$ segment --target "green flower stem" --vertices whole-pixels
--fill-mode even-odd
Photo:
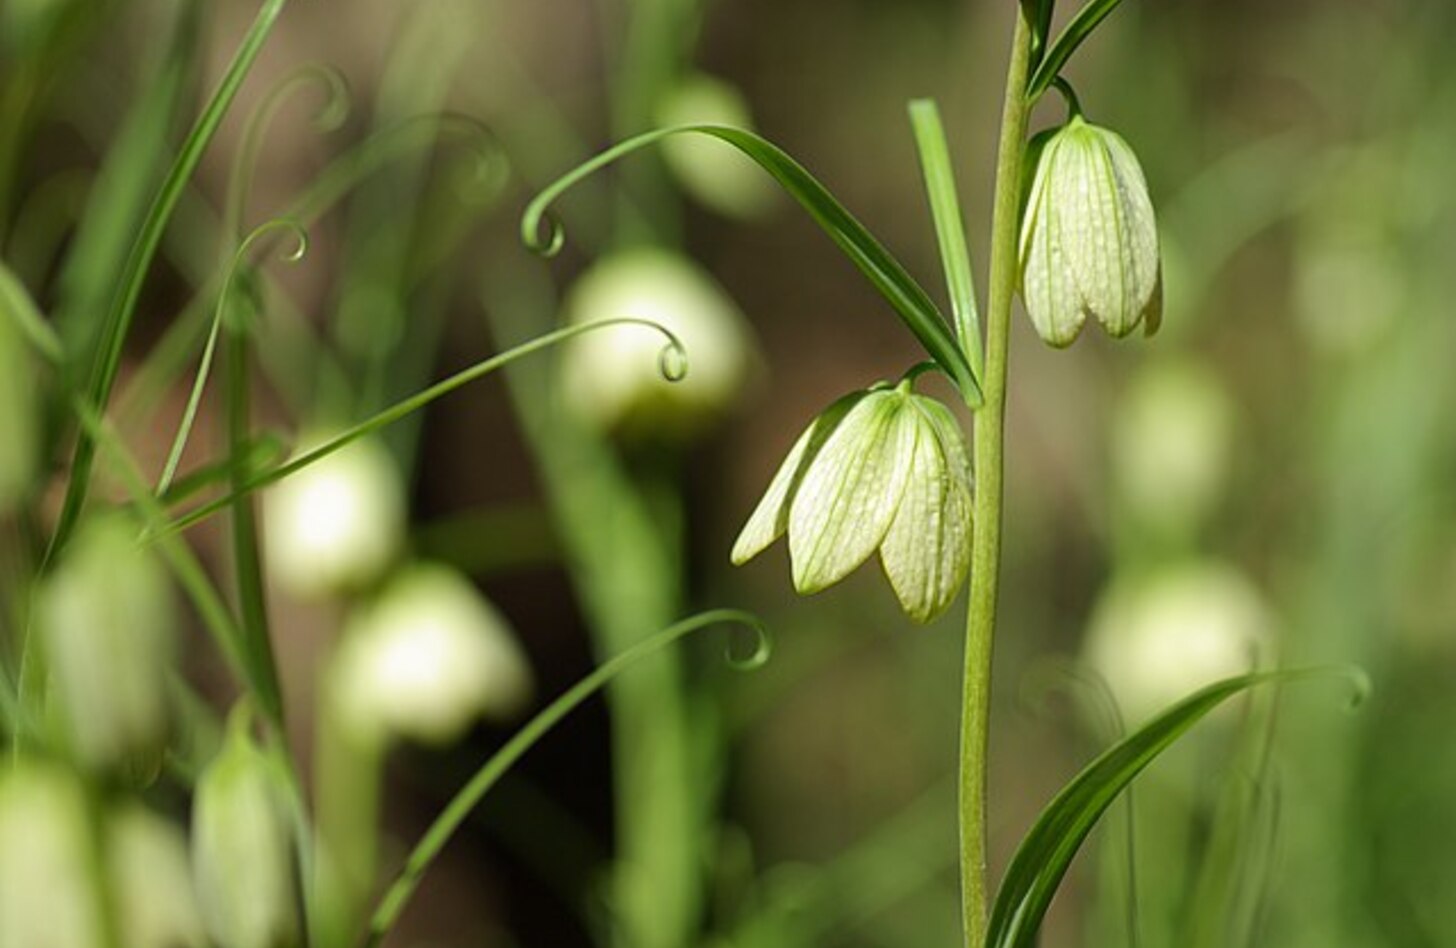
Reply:
[[[988,905],[986,788],[992,653],[997,604],[1003,492],[1004,414],[1010,317],[1015,289],[1018,246],[1021,166],[1025,149],[1028,109],[1026,96],[1032,32],[1024,6],[1019,4],[1008,74],[997,163],[990,264],[984,405],[976,414],[973,451],[976,476],[973,549],[964,674],[959,787],[960,848],[964,937],[968,946],[979,945],[985,931]]]

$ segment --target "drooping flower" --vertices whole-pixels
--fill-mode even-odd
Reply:
[[[299,598],[316,599],[356,591],[379,580],[404,544],[406,510],[405,488],[397,464],[382,441],[368,436],[355,441],[275,485],[264,493],[266,560],[271,578]],[[305,448],[328,441],[328,436],[321,432],[299,439]]]
[[[248,715],[240,707],[231,717],[222,749],[197,780],[192,822],[192,861],[198,902],[208,934],[217,944],[229,948],[269,948],[296,943],[301,926],[296,907],[293,838],[283,778],[275,764],[257,744],[249,731]]]
[[[1095,317],[1113,337],[1124,337],[1142,323],[1150,335],[1160,324],[1162,303],[1159,245],[1155,216],[1143,172],[1133,151],[1118,134],[1076,117],[1050,135],[1040,153],[1025,209],[1020,244],[1022,295],[1028,313],[1040,337],[1053,346],[1065,347],[1075,340],[1088,316]]]
[[[119,771],[144,782],[157,772],[170,731],[167,678],[176,661],[175,607],[167,571],[151,552],[137,545],[138,525],[123,514],[107,511],[85,521],[51,575],[39,587],[36,602],[36,623],[51,671],[50,707],[63,742],[78,763],[89,770]]]
[[[566,320],[574,326],[621,318],[647,320],[667,328],[683,342],[690,368],[685,377],[675,381],[666,380],[658,369],[661,337],[634,325],[605,328],[577,337],[565,346],[560,374],[565,401],[578,415],[602,429],[659,436],[688,436],[728,409],[749,377],[754,357],[750,328],[736,305],[711,276],[682,255],[658,248],[642,247],[612,253],[598,261],[576,281],[565,300]]]
[[[969,456],[957,420],[940,402],[913,393],[908,383],[851,394],[829,406],[798,439],[736,541],[732,554],[734,564],[743,564],[787,532],[794,584],[799,593],[815,593],[839,582],[878,550],[884,571],[905,613],[920,623],[938,617],[956,596],[970,569],[972,478]]]
[[[453,741],[477,718],[506,719],[521,709],[530,698],[534,682],[529,664],[509,624],[464,575],[438,564],[416,564],[389,580],[377,598],[352,614],[333,665],[331,696],[342,723],[356,739],[375,745],[399,738],[440,745]]]

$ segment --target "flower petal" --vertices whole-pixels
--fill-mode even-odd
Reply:
[[[815,593],[839,581],[865,561],[883,541],[904,493],[919,431],[907,394],[899,390],[872,392],[855,405],[815,458],[790,504],[788,532],[794,584],[800,593]]]
[[[790,503],[811,465],[828,439],[850,411],[868,393],[857,391],[839,399],[822,412],[800,436],[781,465],[759,503],[742,529],[731,551],[731,560],[734,565],[742,565],[773,543],[787,529]]]
[[[971,501],[968,460],[959,428],[950,412],[932,399],[913,398],[920,432],[903,500],[880,548],[882,566],[904,611],[916,622],[927,623],[941,614],[956,597],[969,572],[971,556]]]
[[[1065,143],[1059,135],[1048,143],[1035,177],[1029,199],[1022,239],[1022,296],[1028,314],[1042,339],[1055,347],[1065,347],[1075,340],[1085,320],[1081,297],[1074,280],[1062,233],[1065,226],[1056,212],[1060,190],[1066,185],[1058,183],[1059,175],[1054,173],[1065,149]]]

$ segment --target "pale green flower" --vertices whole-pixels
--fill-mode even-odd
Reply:
[[[754,217],[767,209],[776,195],[771,179],[755,162],[727,143],[696,134],[682,134],[667,138],[662,144],[662,155],[669,169],[685,190],[700,202],[718,212],[732,217]],[[655,110],[656,125],[663,127],[699,124],[711,124],[750,130],[754,127],[748,102],[737,88],[722,79],[697,72],[674,82]]]
[[[304,599],[318,599],[359,590],[376,582],[392,563],[404,542],[406,511],[405,486],[396,463],[381,439],[370,437],[358,439],[266,490],[263,498],[266,556],[270,577],[294,595]],[[326,442],[332,434],[321,431],[300,438],[301,449]]]
[[[35,619],[51,672],[50,704],[64,741],[78,762],[91,770],[122,770],[144,780],[155,773],[170,732],[168,677],[176,661],[175,605],[167,571],[152,553],[138,545],[139,525],[123,514],[108,511],[85,522],[51,574],[38,588]]]
[[[618,429],[658,436],[691,434],[729,408],[747,382],[755,360],[750,328],[738,307],[714,279],[684,255],[657,248],[641,247],[613,253],[599,260],[574,283],[565,300],[566,321],[573,326],[615,319],[639,319],[662,325],[680,339],[686,350],[689,369],[681,379],[667,380],[659,370],[660,337],[635,325],[605,328],[573,338],[564,348],[560,376],[565,401],[579,416],[603,429]]]
[[[1120,136],[1076,116],[1048,138],[1037,162],[1023,222],[1020,245],[1023,301],[1041,338],[1059,348],[1074,342],[1088,316],[1094,316],[1114,338],[1125,336],[1142,323],[1151,335],[1161,322],[1161,273],[1156,222],[1144,175],[1133,151]]]
[[[222,948],[282,948],[296,944],[300,928],[296,903],[293,839],[282,775],[249,733],[248,715],[234,712],[223,748],[198,779],[192,819],[192,860],[197,896],[208,935]]]
[[[354,611],[332,668],[330,695],[342,722],[357,739],[376,745],[396,737],[432,744],[453,742],[476,718],[508,719],[528,703],[533,689],[532,671],[509,623],[462,574],[442,565],[418,564],[391,579],[373,601]]]
[[[956,418],[941,403],[913,393],[906,381],[898,386],[851,394],[831,405],[799,438],[742,531],[731,553],[734,564],[747,562],[787,531],[794,584],[799,593],[815,593],[840,581],[878,550],[882,565],[904,611],[918,622],[928,622],[946,609],[964,583],[970,564],[972,492],[971,464]]]
[[[127,803],[108,814],[106,824],[107,879],[111,888],[121,948],[202,948],[208,944],[195,896],[186,838],[179,827],[138,803]]]

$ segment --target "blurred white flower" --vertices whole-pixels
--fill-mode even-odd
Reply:
[[[168,674],[175,660],[175,607],[166,570],[149,551],[138,545],[139,526],[123,514],[105,512],[82,524],[53,573],[41,584],[36,601],[36,622],[49,664],[52,682],[51,701],[66,743],[80,763],[91,769],[127,769],[143,779],[154,773],[169,735]]]
[[[95,848],[90,830],[84,788],[73,773],[52,765],[22,760],[0,772],[0,948],[90,948],[104,944],[104,917],[93,867]]]
[[[358,739],[375,743],[399,738],[440,745],[457,739],[477,717],[503,719],[520,711],[530,698],[533,686],[530,668],[509,624],[467,578],[445,566],[413,565],[389,581],[374,601],[359,608],[347,623],[332,672],[332,692],[341,722]]]
[[[567,323],[577,326],[614,318],[635,318],[659,323],[678,336],[686,350],[688,373],[679,381],[666,381],[658,370],[663,338],[646,327],[628,325],[599,329],[568,342],[562,359],[561,376],[567,403],[579,414],[605,429],[623,427],[663,433],[687,433],[728,408],[746,382],[752,359],[750,333],[743,315],[711,277],[682,255],[657,248],[636,248],[602,258],[576,281],[565,301]]]
[[[107,828],[108,879],[122,948],[204,948],[208,944],[194,892],[186,838],[180,828],[136,803],[125,805],[108,815]]]
[[[1194,561],[1114,582],[1095,607],[1084,648],[1086,661],[1108,684],[1132,728],[1207,684],[1254,670],[1272,645],[1272,620],[1261,594],[1239,571],[1223,563]]]
[[[662,144],[664,159],[676,179],[693,198],[724,215],[745,218],[759,215],[769,206],[775,195],[774,185],[768,175],[751,159],[729,144],[698,134],[680,134],[665,139]],[[696,72],[677,81],[658,105],[655,123],[662,127],[689,125],[721,125],[752,131],[754,127],[747,101],[739,90],[722,79]]]
[[[406,516],[405,488],[393,457],[378,439],[365,436],[267,489],[264,496],[266,558],[270,576],[283,588],[302,598],[319,598],[355,591],[377,581],[389,567],[403,542]],[[301,440],[304,449],[328,440],[323,434]]]
[[[1216,507],[1227,483],[1232,455],[1234,405],[1218,376],[1197,363],[1179,360],[1152,362],[1139,371],[1123,396],[1113,419],[1112,462],[1115,482],[1131,513],[1151,524],[1166,528],[1200,525]]]
[[[278,948],[295,944],[299,933],[292,833],[282,776],[248,732],[248,715],[235,710],[221,751],[200,776],[194,798],[192,824],[192,864],[198,902],[208,934],[221,948]]]

